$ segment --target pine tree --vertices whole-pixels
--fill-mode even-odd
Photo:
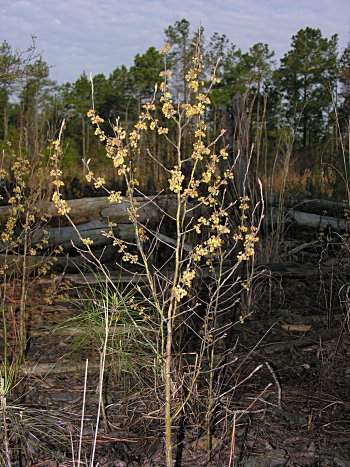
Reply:
[[[326,116],[332,106],[332,93],[335,89],[338,70],[337,50],[338,38],[336,34],[329,39],[323,37],[320,29],[307,28],[299,31],[292,39],[291,50],[281,59],[281,66],[278,72],[279,85],[283,93],[289,120],[299,138],[301,151],[304,156],[309,157],[317,144],[321,140],[325,130]]]

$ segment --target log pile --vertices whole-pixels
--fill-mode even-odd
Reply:
[[[81,238],[89,238],[94,241],[92,248],[95,254],[105,260],[116,254],[112,244],[112,239],[105,234],[112,230],[115,237],[130,243],[135,241],[134,228],[130,220],[129,212],[130,202],[125,197],[121,203],[111,203],[107,197],[98,197],[69,200],[68,204],[71,209],[69,215],[74,226],[63,216],[59,216],[53,203],[42,203],[38,205],[41,212],[52,216],[48,229],[48,247],[51,252],[58,244],[63,248],[62,255],[56,258],[56,270],[75,270],[84,266],[85,260],[79,256],[78,251],[84,247]],[[265,217],[268,224],[278,225],[282,223],[288,226],[294,225],[300,228],[315,231],[315,239],[320,229],[339,233],[343,233],[349,229],[349,220],[346,213],[350,204],[323,200],[304,200],[294,208],[283,208],[271,207],[266,210]],[[138,220],[155,231],[166,214],[174,217],[176,209],[176,198],[169,196],[159,195],[151,198],[140,197],[136,199],[138,203]],[[45,262],[45,255],[40,257],[39,252],[36,256],[27,258],[28,265],[35,267]],[[0,227],[5,224],[9,214],[10,206],[0,206]],[[23,258],[18,254],[13,260],[7,255],[6,259],[8,263],[19,269],[23,266]],[[159,241],[170,246],[175,244],[175,239],[162,234],[156,233]],[[42,241],[44,234],[40,230],[33,234],[32,242],[34,246]],[[303,249],[305,245],[312,245],[317,240],[294,246],[295,252]],[[0,265],[5,261],[5,256],[0,254]],[[185,244],[185,250],[190,250],[191,246]],[[109,227],[111,222],[117,224],[113,228]]]
[[[112,245],[113,240],[106,233],[112,231],[116,238],[133,243],[135,239],[134,227],[131,222],[129,213],[130,203],[126,197],[121,203],[111,203],[107,197],[96,197],[71,200],[67,201],[70,210],[69,215],[71,223],[63,216],[59,216],[53,203],[41,203],[37,206],[41,213],[48,213],[51,217],[48,228],[46,228],[47,234],[40,230],[33,233],[31,242],[33,247],[37,245],[48,235],[48,248],[50,252],[58,246],[62,246],[62,255],[56,257],[56,266],[57,270],[81,267],[85,261],[79,257],[79,249],[85,248],[82,239],[90,238],[93,242],[91,248],[99,258],[102,254],[106,259],[116,252]],[[166,214],[171,216],[175,214],[176,204],[174,198],[162,195],[148,198],[142,197],[136,198],[138,220],[152,229],[157,228]],[[0,265],[6,261],[14,269],[20,269],[23,265],[23,259],[19,254],[12,258],[7,255],[0,255]],[[44,262],[47,255],[41,256],[39,253],[35,256],[28,257],[28,266],[35,267]],[[0,226],[6,224],[10,211],[10,206],[0,206]],[[162,242],[168,240],[170,245],[175,240],[159,234]],[[113,227],[109,226],[113,222]]]

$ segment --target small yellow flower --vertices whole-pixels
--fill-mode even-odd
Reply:
[[[160,135],[164,134],[168,134],[168,130],[169,132],[168,128],[164,127],[159,127],[158,130],[158,134]]]
[[[94,185],[96,189],[97,189],[101,187],[106,183],[104,178],[100,177],[98,177],[95,182]]]
[[[111,191],[109,196],[108,198],[111,203],[115,202],[116,203],[121,203],[122,201],[121,191],[115,192],[117,191]]]
[[[196,277],[196,271],[194,270],[187,270],[183,272],[181,279],[181,283],[188,287],[191,287],[193,279]]]
[[[88,237],[87,237],[83,239],[82,240],[83,244],[87,246],[92,245],[94,243],[92,239]]]
[[[159,52],[159,54],[164,55],[168,53],[171,49],[171,48],[170,44],[166,42],[165,44],[164,42],[163,50],[162,48]]]
[[[161,77],[170,78],[168,79],[172,78],[172,73],[169,71],[163,71],[159,73],[159,76]]]
[[[87,182],[89,182],[89,184],[92,180],[94,176],[94,173],[91,171],[90,171],[86,174],[85,178],[86,177]]]
[[[103,123],[104,121],[104,119],[98,116],[95,116],[91,118],[92,125],[93,123],[94,125],[99,123]]]
[[[184,288],[179,285],[175,287],[174,287],[173,291],[175,296],[176,301],[178,302],[182,301],[180,300],[185,297],[188,293]]]

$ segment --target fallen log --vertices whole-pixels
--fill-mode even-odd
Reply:
[[[111,228],[108,224],[94,220],[87,223],[79,225],[75,227],[69,226],[64,226],[51,228],[47,228],[48,236],[48,247],[53,248],[60,245],[66,253],[74,250],[84,248],[83,239],[88,238],[93,241],[90,248],[93,250],[111,245],[114,240],[106,235],[112,230],[114,237],[130,243],[134,243],[136,239],[135,229],[133,224],[119,224],[115,227]],[[177,243],[176,239],[170,237],[152,230],[147,233],[151,241],[155,239],[163,245],[166,245],[171,248],[175,247]],[[35,245],[40,243],[44,237],[43,233],[37,232],[34,236],[32,243]],[[192,251],[192,246],[188,244],[183,245],[184,250],[188,252]]]
[[[318,199],[305,199],[291,207],[300,211],[316,214],[323,216],[326,215],[330,217],[343,218],[345,213],[346,209],[350,210],[350,206],[349,202],[337,201]]]
[[[21,367],[19,371],[19,376],[36,377],[46,377],[50,375],[57,374],[84,374],[85,367],[86,363],[85,361],[78,362],[70,361],[60,361],[52,363],[32,363],[27,361],[26,364]],[[100,361],[93,361],[89,360],[88,371],[91,372],[95,372],[99,370],[100,366]]]
[[[121,203],[111,203],[107,197],[95,197],[93,198],[85,198],[70,200],[66,201],[70,209],[69,215],[75,226],[93,221],[99,221],[107,223],[111,221],[119,223],[131,223],[128,210],[131,206],[129,199],[124,197]],[[138,204],[137,208],[138,220],[143,223],[148,222],[159,222],[165,212],[174,217],[177,204],[177,199],[172,196],[160,195],[161,196],[143,197],[136,197],[135,200]],[[54,203],[42,202],[34,206],[40,209],[41,214],[49,214],[57,222],[63,225],[68,225],[68,221],[62,216],[58,215],[57,210]],[[0,224],[5,225],[11,210],[11,206],[0,206]]]
[[[0,254],[0,265],[2,268],[6,263],[6,269],[7,273],[12,273],[16,272],[21,274],[23,271],[25,261],[25,265],[26,271],[31,270],[36,270],[39,266],[43,266],[52,260],[49,255],[44,256],[38,255],[33,256],[29,255],[25,257],[22,255]]]
[[[329,228],[335,231],[345,231],[349,226],[348,220],[344,219],[336,218],[332,217],[309,213],[304,212],[295,210],[291,210],[287,215],[289,219],[305,227],[316,229],[320,229],[321,228],[325,229]]]
[[[288,210],[284,209],[282,212],[274,208],[269,211],[266,216],[269,222],[277,224],[282,223],[295,223],[305,228],[313,229],[317,230],[321,228],[324,229],[330,229],[337,232],[343,232],[349,228],[349,222],[345,219],[327,216],[305,212],[293,209]]]
[[[69,253],[62,255],[37,255],[33,256],[29,255],[26,256],[26,272],[35,273],[39,267],[46,266],[50,266],[47,270],[57,273],[65,271],[67,273],[76,273],[90,268],[97,263],[88,252],[83,255],[70,255]],[[22,274],[24,265],[24,255],[10,255],[0,254],[0,266],[7,265],[7,273],[17,273]],[[118,256],[116,254],[117,248],[112,245],[109,245],[99,248],[93,251],[93,256],[104,264],[108,264],[111,263],[111,259],[115,258],[115,262]]]
[[[311,345],[315,345],[316,347],[320,348],[320,335],[316,334],[312,336],[303,338],[297,337],[291,341],[290,337],[285,341],[280,342],[276,342],[269,344],[262,344],[258,350],[258,352],[262,352],[268,355],[277,354],[290,351],[294,348],[302,349]],[[339,329],[334,329],[327,331],[322,334],[322,343],[339,337]]]
[[[103,247],[111,244],[114,241],[106,235],[110,230],[118,238],[125,241],[132,242],[135,240],[135,235],[134,226],[131,224],[120,224],[115,227],[111,228],[107,223],[96,220],[93,220],[89,222],[74,226],[64,226],[47,228],[48,234],[48,246],[52,248],[57,246],[61,246],[65,252],[76,250],[76,248],[84,249],[84,244],[82,240],[88,238],[92,241],[91,248],[94,249]],[[33,237],[33,244],[39,244],[45,236],[42,232],[36,232]]]

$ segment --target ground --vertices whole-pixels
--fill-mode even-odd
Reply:
[[[173,430],[177,433],[176,466],[242,466],[246,467],[301,466],[350,466],[350,429],[349,306],[348,270],[299,258],[299,262],[260,266],[250,303],[251,312],[244,321],[235,325],[229,336],[233,350],[227,358],[232,362],[225,369],[225,388],[215,408],[210,460],[207,455],[207,439],[200,423],[191,428],[189,418],[180,420]],[[21,392],[13,403],[21,407],[21,419],[35,419],[38,425],[57,427],[57,440],[43,436],[41,449],[33,442],[28,443],[22,461],[12,465],[53,466],[72,466],[71,444],[77,453],[84,393],[86,398],[84,435],[82,441],[83,455],[90,456],[93,443],[93,426],[96,420],[99,355],[86,345],[83,350],[73,352],[71,326],[61,326],[77,312],[70,303],[59,301],[45,307],[37,300],[32,312],[29,350],[26,361],[26,371],[21,380]],[[116,383],[114,374],[107,370],[105,409],[101,416],[97,439],[95,460],[102,466],[164,466],[163,426],[158,412],[142,417],[148,402],[146,397],[134,391],[127,393]],[[48,283],[43,280],[37,293],[44,293]],[[84,380],[85,362],[89,358],[86,384]],[[23,425],[28,441],[31,431]],[[41,433],[49,428],[38,428]]]

